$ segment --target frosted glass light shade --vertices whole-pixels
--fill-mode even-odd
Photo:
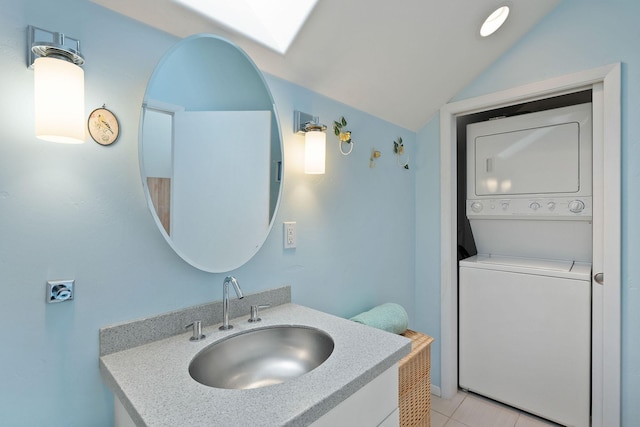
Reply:
[[[319,131],[308,131],[305,135],[305,174],[325,174],[326,141],[326,133]]]
[[[64,60],[48,57],[39,57],[34,62],[35,127],[37,137],[44,140],[63,143],[84,143],[86,136],[84,109],[84,70],[78,66]]]

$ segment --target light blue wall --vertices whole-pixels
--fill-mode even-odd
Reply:
[[[173,37],[117,15],[84,0],[0,0],[0,249],[0,367],[0,426],[111,426],[112,396],[103,385],[98,372],[98,329],[103,326],[220,299],[223,275],[198,272],[175,255],[157,230],[146,205],[139,176],[137,141],[140,106],[148,79],[161,56],[176,41]],[[246,266],[234,271],[246,293],[291,284],[293,301],[342,316],[350,316],[382,302],[393,301],[403,304],[413,318],[415,188],[413,168],[407,171],[398,166],[392,152],[392,141],[401,135],[413,162],[416,135],[276,78],[267,77],[277,105],[285,145],[286,167],[284,195],[275,227],[261,251]],[[26,68],[26,26],[30,24],[81,38],[85,59],[86,113],[104,103],[120,118],[121,137],[113,146],[103,147],[90,141],[82,145],[59,145],[36,140],[33,129],[33,72]],[[303,138],[291,132],[294,108],[317,115],[327,124],[345,114],[356,145],[348,158],[339,154],[335,137],[328,135],[327,172],[324,176],[307,176],[302,173]],[[75,278],[77,299],[69,303],[46,305],[44,295],[46,280]],[[286,220],[298,221],[298,249],[282,250],[282,224]],[[374,169],[369,168],[370,150],[374,147],[383,152]]]
[[[640,114],[640,50],[637,43],[640,38],[640,3],[635,0],[599,1],[566,0],[506,54],[457,96],[455,100],[463,99],[617,62],[622,62],[622,289],[622,413],[623,427],[640,426],[640,298],[637,281],[640,274],[640,223],[637,213],[640,208],[640,176],[637,165],[640,161],[640,123],[637,118]],[[439,277],[426,271],[439,271],[439,241],[432,222],[438,218],[439,197],[439,185],[434,184],[439,172],[439,159],[437,155],[439,142],[439,125],[437,116],[418,135],[418,163],[422,166],[416,173],[416,217],[419,234],[417,254],[418,266],[423,260],[426,264],[417,270],[418,302],[422,299],[429,313],[439,312]],[[417,326],[439,338],[439,318],[429,315],[418,319]],[[434,383],[439,384],[439,360],[433,366]]]
[[[440,321],[441,312],[440,275],[440,215],[450,215],[446,212],[440,212],[440,164],[439,119],[436,115],[417,135],[416,154],[416,266],[415,298],[416,304],[416,326],[418,330],[435,338],[431,346],[431,359],[432,363],[431,376],[432,383],[440,387],[440,364],[441,356]]]

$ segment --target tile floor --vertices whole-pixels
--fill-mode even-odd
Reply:
[[[515,409],[470,393],[460,391],[453,399],[447,400],[432,395],[431,402],[431,427],[541,427],[558,426],[550,422],[519,411]]]

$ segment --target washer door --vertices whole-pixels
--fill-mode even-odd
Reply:
[[[588,427],[590,416],[590,281],[464,267],[460,267],[459,310],[459,386],[564,425]]]

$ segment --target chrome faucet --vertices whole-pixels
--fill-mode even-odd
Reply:
[[[228,330],[233,328],[233,326],[229,324],[229,284],[231,283],[233,286],[238,299],[242,299],[244,296],[242,291],[236,279],[231,276],[227,276],[224,281],[223,286],[223,325],[219,327],[219,330]]]

